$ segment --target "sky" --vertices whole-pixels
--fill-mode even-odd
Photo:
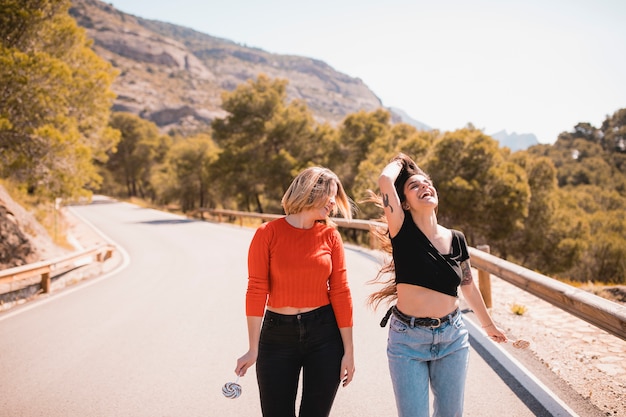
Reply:
[[[464,127],[469,123],[490,135],[502,130],[516,134],[534,133],[541,143],[553,143],[562,131],[572,131],[576,123],[587,122],[598,128],[606,118],[626,105],[626,0],[315,0],[105,0],[119,10],[139,17],[172,23],[272,53],[303,56],[322,60],[339,72],[361,79],[379,98],[384,106],[402,109],[411,117],[433,128],[448,132]]]

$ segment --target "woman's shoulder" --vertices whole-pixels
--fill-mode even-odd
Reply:
[[[462,231],[455,229],[449,229],[452,235],[452,238],[464,241],[466,240],[465,237],[464,233]]]
[[[329,238],[334,239],[338,238],[341,239],[341,236],[337,228],[333,225],[322,222],[316,222],[314,227],[318,235],[325,236]]]
[[[286,222],[283,217],[279,218],[262,223],[256,230],[256,234],[269,234],[274,233],[278,230],[280,230]]]
[[[438,226],[439,230],[444,232],[443,233],[447,233],[451,240],[453,245],[455,244],[459,244],[463,246],[467,246],[467,244],[465,236],[463,232],[457,229],[452,228],[448,228],[439,224]]]
[[[453,252],[455,252],[454,248],[458,248],[458,252],[460,252],[461,260],[465,260],[465,259],[469,258],[468,245],[464,234],[460,231],[455,229],[451,229],[452,237],[452,244]]]

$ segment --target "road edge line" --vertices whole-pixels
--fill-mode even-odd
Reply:
[[[480,327],[469,318],[467,314],[463,314],[463,318],[470,335],[474,340],[478,344],[509,372],[513,378],[529,392],[552,416],[561,417],[581,417],[573,410],[551,390],[545,385],[517,360],[495,342],[488,338]]]

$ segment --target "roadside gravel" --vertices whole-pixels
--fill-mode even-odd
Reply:
[[[529,348],[525,351],[516,350],[509,346],[506,348],[521,362],[537,361],[557,377],[566,382],[573,390],[600,410],[607,416],[626,416],[626,341],[602,330],[496,277],[491,277],[493,307],[491,313],[498,326],[507,333],[510,340],[524,339],[530,342]],[[515,305],[525,307],[526,311],[520,315],[513,312]]]

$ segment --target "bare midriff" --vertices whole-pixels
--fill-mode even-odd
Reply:
[[[458,307],[459,303],[458,298],[445,294],[423,287],[415,285],[401,283],[396,285],[398,297],[396,304],[398,309],[403,313],[410,316],[423,318],[424,317],[430,317],[437,318],[445,316],[451,313]]]
[[[300,307],[302,308],[294,307],[289,307],[291,306],[277,308],[267,306],[267,310],[278,314],[287,315],[295,315],[310,312],[323,306],[311,307]]]

